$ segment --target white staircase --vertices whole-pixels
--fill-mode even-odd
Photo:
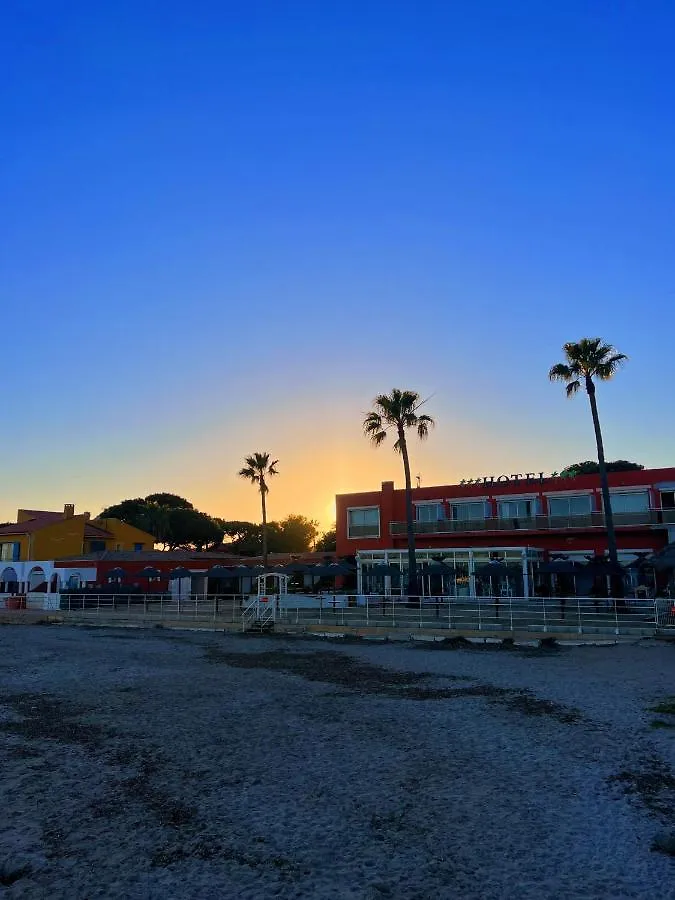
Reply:
[[[242,611],[242,631],[263,633],[273,630],[276,617],[276,598],[267,596],[258,596],[251,599],[247,605],[245,605]]]

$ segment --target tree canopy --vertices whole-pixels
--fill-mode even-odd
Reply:
[[[569,342],[562,345],[566,362],[553,365],[549,371],[549,380],[554,381],[561,381],[565,383],[567,396],[571,397],[583,388],[590,394],[595,393],[594,380],[605,381],[611,380],[628,358],[625,354],[620,353],[610,344],[603,342],[601,338],[584,338],[577,342]]]
[[[184,509],[194,509],[193,504],[186,499],[172,493],[156,493],[145,496],[145,503],[154,503],[164,507]]]
[[[172,493],[155,493],[142,498],[128,499],[104,509],[99,518],[117,518],[152,534],[158,543],[163,544],[166,549],[192,549],[200,551],[211,549],[221,543],[224,533],[220,520],[199,511],[186,499]]]
[[[318,523],[300,514],[292,514],[280,521],[267,522],[268,553],[284,553],[305,552],[312,549],[318,534]],[[238,521],[222,522],[225,535],[231,539],[226,545],[233,553],[244,556],[253,556],[260,555],[262,551],[262,524]]]
[[[322,551],[327,553],[336,551],[336,527],[334,524],[331,529],[321,534],[316,541],[314,548],[317,551]]]
[[[599,465],[597,461],[588,460],[567,466],[560,473],[560,477],[572,477],[576,475],[589,474],[597,474],[599,471]],[[606,469],[608,472],[631,471],[636,471],[643,470],[644,466],[638,463],[625,460],[616,460],[606,462]]]
[[[155,493],[143,498],[126,499],[103,510],[98,518],[117,518],[152,534],[158,544],[169,550],[181,549],[201,551],[214,549],[224,543],[228,551],[240,556],[259,556],[262,551],[262,524],[238,520],[226,520],[211,516],[194,508],[193,504],[178,495],[167,493]],[[269,553],[294,553],[312,550],[319,534],[317,522],[299,514],[291,514],[282,520],[268,523]]]

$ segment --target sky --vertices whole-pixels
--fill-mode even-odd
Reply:
[[[280,461],[268,500],[272,519],[299,512],[331,526],[335,493],[377,489],[383,479],[402,484],[402,464],[389,445],[375,450],[362,437],[361,423],[375,396],[399,386],[420,392],[438,423],[428,442],[411,446],[412,466],[425,486],[503,472],[552,471],[595,455],[593,432],[585,396],[569,401],[546,377],[564,342],[598,334],[631,358],[623,371],[597,394],[608,456],[655,466],[675,465],[675,418],[673,414],[675,307],[675,5],[669,0],[406,0],[246,0],[147,0],[7,0],[0,17],[0,299],[2,306],[3,429],[0,519],[12,519],[18,507],[59,509],[68,501],[95,514],[112,502],[157,491],[177,492],[214,516],[257,520],[260,497],[236,474],[247,454],[268,449]]]

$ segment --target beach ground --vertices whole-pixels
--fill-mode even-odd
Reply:
[[[675,898],[675,857],[652,849],[656,834],[675,831],[675,646],[651,641],[613,646],[535,649],[331,641],[179,631],[48,626],[0,627],[0,896],[14,898],[362,898]]]

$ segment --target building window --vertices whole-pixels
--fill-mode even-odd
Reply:
[[[442,503],[423,503],[421,504],[416,504],[416,515],[417,521],[424,522],[435,522],[445,519],[445,511]]]
[[[143,550],[143,543],[134,543],[134,552],[142,552]]]
[[[19,561],[20,557],[20,542],[13,542],[9,543],[4,543],[0,544],[0,559],[4,561]]]
[[[664,509],[675,509],[675,491],[662,491],[661,494],[661,507]]]
[[[455,503],[451,504],[452,515],[452,519],[456,521],[473,521],[485,519],[485,506],[484,502],[475,502]]]
[[[574,495],[572,496],[548,497],[548,503],[549,515],[552,517],[565,517],[587,515],[591,513],[592,509],[592,499],[591,495]]]
[[[105,541],[99,540],[91,540],[89,543],[89,551],[90,553],[105,551],[106,548]]]
[[[365,508],[348,509],[348,538],[369,537],[379,537],[380,533],[380,512],[379,507],[369,507]]]
[[[627,513],[646,512],[649,508],[649,491],[637,492],[617,493],[611,493],[611,504],[612,512],[618,514]]]
[[[523,519],[531,517],[533,504],[531,500],[517,500],[501,501],[498,503],[499,517],[506,519]]]

